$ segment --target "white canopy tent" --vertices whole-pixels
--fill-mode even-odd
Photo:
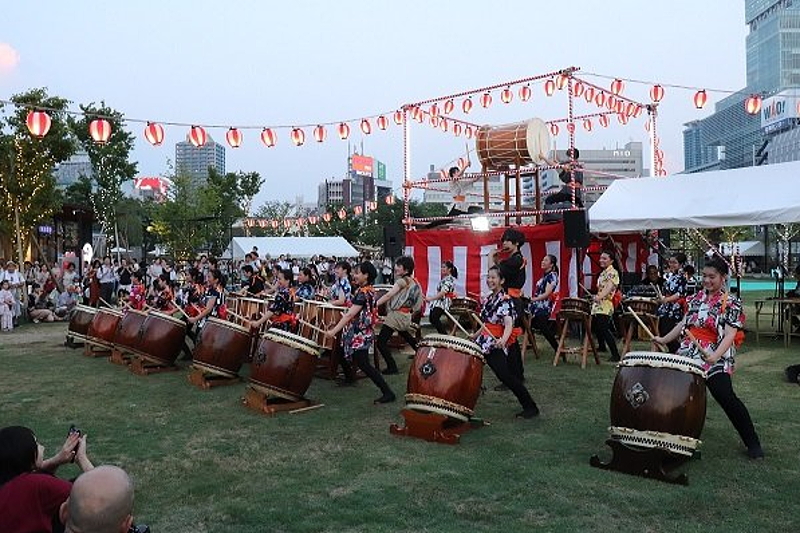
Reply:
[[[692,174],[673,175],[666,177],[615,180],[589,211],[590,231],[595,232],[620,233],[654,229],[685,228],[717,228],[729,226],[759,225],[800,222],[800,161],[780,164]]]
[[[283,254],[296,258],[307,258],[317,255],[343,257],[355,257],[359,255],[358,251],[343,237],[234,237],[231,242],[225,255],[229,257],[232,249],[234,259],[243,259],[244,255],[256,247],[260,258],[270,257],[276,258]]]

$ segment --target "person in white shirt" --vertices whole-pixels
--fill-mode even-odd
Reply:
[[[105,256],[99,270],[97,275],[100,286],[100,296],[106,305],[110,305],[112,301],[117,280],[116,273],[113,267],[109,256]]]
[[[450,192],[454,201],[446,217],[455,217],[461,215],[483,212],[481,206],[471,205],[468,194],[474,183],[481,177],[478,175],[468,178],[463,177],[465,170],[472,164],[467,159],[466,164],[463,168],[457,167],[451,167],[448,172]],[[426,225],[425,228],[432,228],[453,222],[450,220],[439,220]]]
[[[20,292],[26,281],[17,269],[17,265],[12,261],[8,261],[6,264],[6,269],[0,273],[0,282],[5,281],[9,282],[8,290],[12,293],[14,300],[12,307],[12,313],[14,322],[16,322],[21,314],[21,307],[20,302],[21,294]]]

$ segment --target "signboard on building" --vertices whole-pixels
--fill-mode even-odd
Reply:
[[[355,154],[350,157],[351,171],[358,175],[372,177],[373,175],[374,161],[372,157]]]
[[[774,133],[787,129],[797,124],[800,116],[800,93],[795,90],[787,90],[779,93],[763,101],[761,113],[761,126],[763,133],[767,134]]]
[[[381,162],[376,160],[375,163],[377,170],[377,180],[385,181],[386,179],[386,166],[385,164]]]

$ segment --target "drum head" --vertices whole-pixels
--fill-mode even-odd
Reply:
[[[315,356],[319,356],[321,350],[318,344],[304,337],[275,328],[270,328],[262,336],[262,338],[288,346],[295,348]]]
[[[697,374],[705,378],[707,373],[699,362],[692,358],[675,354],[658,352],[632,351],[626,354],[622,359],[618,365],[622,367],[645,366],[657,368],[665,368]]]
[[[544,161],[550,149],[550,133],[549,129],[543,120],[539,118],[533,118],[528,122],[526,136],[527,147],[529,156],[534,163],[538,163]]]

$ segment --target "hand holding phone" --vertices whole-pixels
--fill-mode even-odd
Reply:
[[[74,425],[70,426],[67,437],[69,439],[70,437],[75,438],[76,442],[73,448],[70,453],[70,462],[74,463],[80,443],[80,439],[82,434],[81,430]]]

